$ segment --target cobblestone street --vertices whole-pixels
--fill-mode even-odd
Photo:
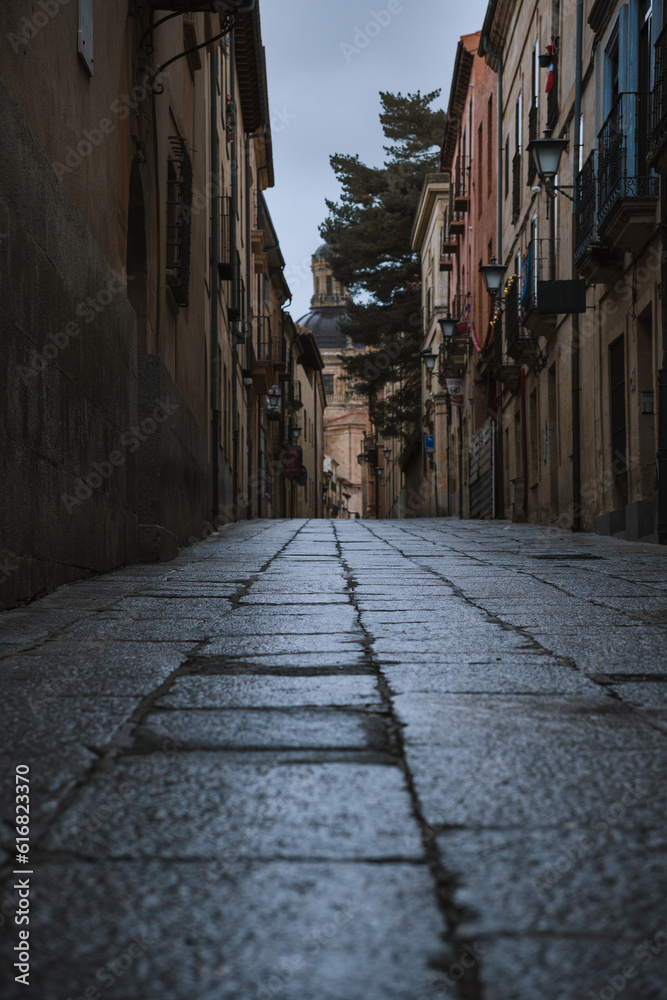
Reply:
[[[667,994],[667,837],[665,826],[667,743],[667,552],[656,547],[503,522],[281,520],[233,524],[169,563],[136,566],[61,588],[43,600],[0,616],[3,819],[3,996],[58,1000],[434,1000],[444,997],[478,1000],[666,1000]],[[30,766],[30,988],[14,983],[14,783],[17,764]]]

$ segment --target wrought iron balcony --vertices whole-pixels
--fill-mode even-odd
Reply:
[[[450,235],[448,229],[448,221],[446,218],[441,235],[440,260],[440,271],[452,271],[453,267],[454,255],[458,252],[459,246],[458,239]]]
[[[576,180],[575,254],[575,260],[577,264],[589,246],[597,240],[597,190],[595,165],[596,151],[592,151],[585,162]]]
[[[237,250],[233,252],[228,280],[230,286],[227,300],[228,304],[228,318],[230,322],[243,323],[245,315],[245,285],[242,276],[242,269],[240,256]]]
[[[654,88],[651,97],[651,113],[650,158],[652,166],[661,174],[667,173],[667,25],[665,25],[655,44]]]
[[[647,163],[649,149],[648,128],[650,102],[648,93],[625,93],[618,95],[599,135],[598,170],[598,226],[601,237],[614,247],[636,253],[644,246],[656,224],[656,204],[659,184],[657,175],[652,172]]]
[[[533,242],[528,254],[524,270],[520,298],[520,320],[522,325],[535,335],[548,337],[555,331],[558,315],[586,312],[586,288],[584,280],[555,280],[555,263],[558,258],[557,247],[557,240],[542,239]]]
[[[294,381],[289,383],[289,403],[292,409],[300,409],[303,405],[302,401],[301,384],[299,381]]]
[[[169,142],[170,153],[168,161],[166,240],[167,274],[167,282],[178,305],[187,307],[189,299],[192,199],[192,165],[185,141],[180,137],[170,137]]]
[[[271,326],[269,316],[259,316],[257,319],[257,339],[256,356],[257,360],[263,361],[272,360],[271,333]]]
[[[592,283],[609,283],[614,281],[622,268],[624,257],[623,252],[606,245],[601,239],[598,232],[597,196],[598,190],[596,166],[597,151],[593,150],[590,154],[576,179],[575,249],[574,256],[578,273]]]
[[[513,188],[512,211],[512,224],[516,223],[519,217],[521,204],[521,152],[519,148],[514,155],[512,168],[513,170]]]
[[[227,196],[221,196],[219,200],[220,223],[218,253],[218,271],[219,279],[227,281],[231,280],[233,276],[231,241],[231,231],[232,219],[231,198]]]
[[[470,167],[469,158],[461,155],[459,155],[456,160],[453,183],[454,199],[454,210],[458,212],[467,212],[470,205],[470,194],[469,190],[470,180]]]
[[[514,276],[507,284],[504,291],[505,307],[505,327],[508,356],[519,365],[527,365],[539,372],[544,367],[545,361],[544,355],[532,333],[521,325],[520,318],[519,293],[519,284],[518,277]]]

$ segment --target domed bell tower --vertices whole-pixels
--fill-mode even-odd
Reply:
[[[314,291],[310,304],[312,309],[331,307],[345,307],[349,299],[349,292],[347,288],[334,279],[332,271],[327,259],[329,248],[327,244],[323,244],[312,257],[311,266],[313,275]]]

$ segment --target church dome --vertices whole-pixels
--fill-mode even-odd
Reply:
[[[345,350],[349,346],[347,338],[340,330],[338,322],[347,315],[344,307],[321,307],[313,309],[307,314],[298,320],[298,324],[307,328],[313,333],[320,349],[332,349]]]
[[[349,301],[349,291],[339,282],[335,280],[329,263],[330,246],[326,243],[322,243],[312,256],[311,268],[313,273],[313,281],[314,293],[311,299],[309,312],[298,320],[299,325],[307,328],[313,333],[320,349],[343,351],[352,346],[338,324],[347,316],[347,305]],[[353,345],[358,349],[363,349],[363,345]]]

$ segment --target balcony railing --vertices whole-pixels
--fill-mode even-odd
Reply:
[[[513,160],[513,190],[512,213],[512,224],[515,224],[519,217],[521,202],[521,152],[519,148],[515,154]]]
[[[185,141],[179,137],[170,137],[169,142],[170,152],[168,163],[166,242],[167,270],[167,282],[179,306],[188,306],[189,296],[192,200],[192,165]]]
[[[237,322],[243,324],[245,316],[245,287],[242,275],[242,269],[240,256],[238,251],[234,251],[231,261],[231,266],[229,269],[229,277],[225,279],[229,282],[229,291],[227,299],[228,305],[228,319],[232,322]]]
[[[596,151],[592,151],[583,166],[576,179],[576,208],[575,231],[575,260],[579,260],[585,252],[597,239],[597,190],[595,165]]]
[[[272,360],[271,331],[271,326],[269,316],[259,316],[257,319],[257,345],[256,354],[257,360],[263,361]]]
[[[655,44],[655,55],[654,86],[651,99],[651,152],[655,153],[667,138],[667,24],[660,34]]]
[[[469,158],[459,154],[456,161],[453,180],[454,202],[454,208],[458,211],[466,211],[469,206],[468,200],[470,196],[469,189]]]
[[[301,383],[298,381],[289,382],[289,401],[290,405],[293,409],[297,409],[301,408],[303,404],[302,402]]]
[[[648,123],[649,93],[626,93],[619,95],[614,103],[599,135],[598,172],[598,219],[601,224],[620,199],[658,198],[658,177],[650,171],[647,164],[648,144]]]
[[[532,311],[537,309],[538,303],[538,283],[549,280],[552,276],[552,263],[556,258],[556,240],[547,239],[533,240],[527,255],[521,290],[520,305],[520,312],[523,320]]]
[[[529,110],[528,121],[528,132],[530,141],[538,139],[539,121],[539,114],[538,99],[535,95]],[[529,156],[528,173],[528,185],[532,184],[537,174],[537,172],[533,156]]]
[[[231,231],[232,219],[231,198],[227,196],[221,196],[219,200],[220,225],[219,234],[218,257],[218,271],[220,280],[231,280],[232,274],[232,256],[231,243],[232,229]]]
[[[508,354],[512,355],[512,349],[519,338],[521,333],[519,310],[519,283],[515,276],[507,285],[504,298],[505,328]]]

